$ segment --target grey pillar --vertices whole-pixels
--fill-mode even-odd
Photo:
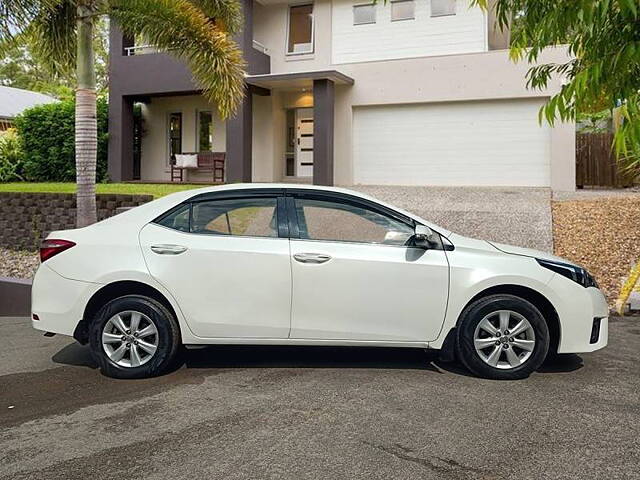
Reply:
[[[330,186],[334,184],[334,105],[335,99],[334,84],[331,80],[323,79],[313,81],[314,113],[314,124],[313,183],[316,185],[325,185]]]
[[[133,100],[120,94],[116,91],[112,90],[109,96],[109,112],[108,117],[109,125],[108,172],[110,180],[115,182],[133,180]]]
[[[244,97],[235,115],[226,121],[226,179],[228,183],[241,182],[252,182],[252,94],[246,88]]]

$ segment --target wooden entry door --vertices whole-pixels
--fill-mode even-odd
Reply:
[[[313,112],[313,108],[302,108],[296,110],[296,148],[295,152],[296,162],[296,177],[309,177],[313,176],[313,156],[314,138],[313,133],[314,127]]]

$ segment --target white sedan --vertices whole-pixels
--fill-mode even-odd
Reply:
[[[83,345],[88,343],[104,374],[121,378],[144,377],[163,373],[175,362],[183,346],[223,344],[332,345],[427,348],[440,350],[443,359],[459,359],[473,374],[494,379],[524,378],[539,367],[549,353],[591,352],[607,345],[608,305],[593,278],[583,268],[543,252],[463,237],[390,205],[349,190],[317,186],[238,184],[175,193],[85,228],[54,232],[42,243],[41,264],[34,278],[32,293],[32,324],[37,330],[72,336]]]

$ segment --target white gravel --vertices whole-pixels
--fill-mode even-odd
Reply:
[[[0,247],[0,277],[13,277],[27,279],[31,279],[39,265],[39,256],[37,252],[25,251],[18,251],[6,249]]]

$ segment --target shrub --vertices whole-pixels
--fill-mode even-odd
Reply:
[[[16,130],[12,128],[0,134],[0,182],[7,182],[17,180],[23,180],[21,175],[23,167],[23,154],[21,140]]]
[[[27,181],[59,181],[66,182],[75,181],[75,103],[72,99],[59,102],[36,106],[25,111],[15,119],[16,127],[22,140],[24,156],[24,176]],[[106,178],[107,162],[107,146],[108,112],[107,101],[103,98],[99,98],[97,104],[98,138],[97,165],[97,181],[102,181]]]

